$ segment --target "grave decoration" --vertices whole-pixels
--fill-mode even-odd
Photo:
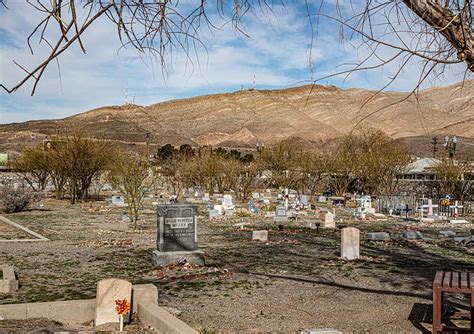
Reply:
[[[117,299],[116,301],[115,299],[116,308],[116,312],[119,316],[120,326],[120,332],[124,331],[123,330],[123,324],[124,316],[128,314],[130,310],[130,303],[126,300],[128,299],[122,299],[124,300]]]

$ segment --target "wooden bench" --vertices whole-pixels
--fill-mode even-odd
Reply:
[[[458,272],[449,272],[437,271],[433,284],[433,326],[432,333],[437,333],[441,331],[453,331],[474,333],[474,273]],[[470,328],[461,328],[446,326],[442,326],[442,305],[445,293],[459,293],[470,294],[470,313],[460,313],[459,316],[470,316]]]

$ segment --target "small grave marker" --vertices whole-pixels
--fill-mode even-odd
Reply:
[[[404,231],[402,234],[403,238],[410,240],[419,240],[423,239],[423,235],[418,231]]]
[[[266,242],[268,239],[268,231],[266,230],[260,230],[258,231],[253,231],[252,234],[252,240],[256,240]]]
[[[390,240],[390,236],[389,233],[383,232],[370,232],[372,233],[367,233],[367,237],[369,240],[376,241],[385,241]]]
[[[210,209],[212,210],[209,210],[209,219],[215,219],[220,217],[220,213],[219,210],[214,209]]]
[[[456,232],[450,230],[446,230],[444,231],[439,231],[439,235],[443,237],[448,237],[455,236],[456,234]]]
[[[116,195],[112,196],[112,204],[115,205],[123,205],[125,204],[125,200],[123,196],[114,196]]]
[[[109,279],[105,279],[98,282],[96,296],[95,327],[107,323],[119,323],[120,319],[115,310],[116,305],[115,301],[119,299],[121,300],[126,299],[130,304],[131,300],[131,296],[132,284],[125,280],[113,278]],[[129,320],[129,313],[124,318],[125,322]]]
[[[360,233],[359,229],[351,227],[346,227],[341,230],[341,257],[350,260],[358,259],[360,256]]]
[[[324,226],[326,228],[334,228],[336,227],[334,219],[334,217],[333,213],[329,212],[328,211],[325,215]]]
[[[283,206],[279,206],[281,207],[277,207],[275,214],[274,221],[285,221],[288,219],[287,215],[287,211],[285,207]]]

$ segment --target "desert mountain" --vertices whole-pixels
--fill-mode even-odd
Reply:
[[[162,145],[168,143],[176,145],[184,144],[235,147],[254,147],[257,142],[274,143],[293,137],[318,146],[335,140],[348,133],[357,125],[380,129],[393,138],[406,141],[410,138],[424,138],[427,143],[436,135],[452,134],[474,140],[474,80],[445,87],[437,87],[422,91],[417,99],[413,96],[406,98],[408,94],[400,92],[377,92],[361,89],[341,89],[331,86],[306,86],[275,90],[244,90],[231,93],[209,95],[169,101],[146,106],[131,105],[103,107],[62,119],[26,122],[0,125],[0,150],[16,150],[45,138],[62,132],[67,128],[81,128],[88,136],[105,138],[132,144],[144,143],[148,140],[153,144]]]

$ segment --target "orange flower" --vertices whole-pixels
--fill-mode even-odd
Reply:
[[[125,315],[129,312],[130,308],[130,305],[126,298],[122,300],[118,299],[116,301],[115,299],[116,307],[117,308],[115,308],[118,315]]]

